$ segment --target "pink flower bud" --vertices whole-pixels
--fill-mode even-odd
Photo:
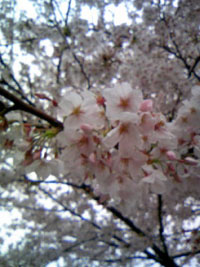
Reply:
[[[186,157],[185,159],[185,163],[190,165],[195,166],[199,163],[199,161],[191,157]]]
[[[103,96],[99,95],[98,95],[96,99],[97,104],[101,106],[104,106],[105,102],[105,98]]]
[[[141,104],[140,107],[140,111],[144,112],[148,112],[152,111],[153,107],[153,101],[150,99],[146,99],[148,100],[144,100]]]
[[[87,134],[91,132],[93,128],[92,127],[91,125],[87,124],[83,124],[80,126],[80,130],[81,129]]]
[[[177,159],[176,154],[172,151],[168,151],[167,150],[166,155],[169,160],[176,160]]]
[[[91,163],[95,163],[96,161],[96,157],[95,153],[91,153],[89,157],[89,159]]]

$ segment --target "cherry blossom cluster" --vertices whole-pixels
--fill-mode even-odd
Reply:
[[[75,92],[68,92],[63,98],[59,105],[58,116],[62,116],[64,120],[64,130],[56,136],[62,152],[60,157],[64,163],[65,172],[69,173],[71,178],[92,184],[96,193],[100,195],[103,199],[114,199],[120,202],[128,202],[133,204],[144,194],[154,193],[161,194],[166,192],[169,184],[177,183],[181,183],[185,177],[195,173],[194,169],[198,169],[200,143],[199,139],[200,107],[200,87],[196,86],[192,91],[192,97],[190,101],[185,101],[179,111],[176,119],[172,122],[167,122],[165,115],[153,111],[153,103],[151,99],[143,99],[142,92],[138,89],[132,89],[128,83],[120,83],[111,88],[103,90],[101,94],[96,94],[90,91],[77,93]],[[196,150],[190,156],[190,149]]]

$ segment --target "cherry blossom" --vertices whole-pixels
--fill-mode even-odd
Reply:
[[[116,84],[114,88],[105,89],[104,94],[106,106],[102,105],[102,112],[105,117],[101,122],[101,126],[99,129],[98,124],[93,124],[90,116],[82,116],[81,123],[77,123],[76,127],[71,128],[67,117],[64,130],[57,137],[58,141],[63,146],[62,159],[65,163],[66,171],[73,172],[81,179],[81,177],[88,182],[92,179],[95,190],[100,195],[106,195],[117,200],[121,203],[132,201],[137,205],[140,196],[133,191],[141,185],[148,188],[150,193],[164,194],[167,190],[169,183],[173,181],[181,182],[184,177],[189,177],[192,166],[197,167],[199,161],[194,158],[186,157],[182,159],[181,154],[177,153],[178,145],[177,137],[174,132],[174,123],[167,122],[165,116],[154,111],[151,100],[143,100],[142,94],[137,89],[133,89],[126,83]],[[96,107],[94,102],[95,94],[91,93],[89,95],[80,93],[82,98],[77,94],[78,105],[82,104],[87,98],[92,108]],[[189,106],[193,105],[193,96],[180,110],[181,114]],[[131,194],[131,189],[133,195],[124,201],[125,195]],[[134,102],[135,98],[139,95],[138,101]],[[88,105],[83,112],[87,112]],[[175,123],[179,121],[179,114]],[[113,95],[114,101],[110,101]],[[88,125],[88,117],[91,121]],[[189,126],[193,123],[190,120]],[[122,102],[127,105],[122,106]]]
[[[126,112],[137,112],[141,102],[142,102],[142,94],[138,89],[134,90],[133,91],[131,87],[128,83],[124,83],[120,85],[114,85],[116,86],[112,89],[113,90],[109,89],[104,90],[103,95],[105,97],[106,103],[106,107],[107,107],[106,111],[108,118],[112,121],[119,120],[125,111]]]
[[[103,120],[104,120],[102,112],[100,108],[97,104],[95,97],[89,92],[84,92],[80,95],[76,93],[72,92],[70,92],[67,96],[63,98],[62,102],[60,103],[61,113],[62,114],[64,114],[66,118],[64,123],[66,128],[68,127],[73,128],[78,128],[82,123],[86,123],[90,124],[95,127],[102,127]]]
[[[199,0],[163,1],[138,0],[130,1],[116,0],[38,1],[27,0],[31,8],[26,13],[20,1],[0,1],[1,32],[0,47],[0,68],[1,72],[0,87],[0,185],[2,222],[0,263],[4,266],[40,266],[58,265],[56,266],[125,266],[156,265],[168,267],[189,266],[199,266],[199,232],[200,138],[200,68],[199,43],[200,7]],[[13,220],[10,224],[8,219],[16,216]]]

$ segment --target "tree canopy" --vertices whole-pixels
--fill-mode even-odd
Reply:
[[[55,0],[29,0],[25,1],[5,0],[0,2],[0,148],[0,208],[2,220],[0,255],[0,265],[9,267],[26,266],[166,266],[198,266],[200,262],[200,4],[199,0]]]

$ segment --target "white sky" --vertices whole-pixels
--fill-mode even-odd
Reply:
[[[117,6],[113,5],[114,4],[109,5],[106,7],[105,18],[107,21],[114,21],[115,25],[119,25],[123,23],[127,23],[131,22],[127,15],[127,11],[125,5],[122,3]],[[23,11],[26,13],[27,17],[34,19],[37,17],[37,13],[36,13],[32,3],[28,0],[17,0],[17,2],[18,10]],[[98,11],[95,7],[91,8],[85,5],[85,6],[82,10],[82,18],[87,20],[91,23],[97,24],[98,12]],[[65,15],[68,4],[68,1],[61,3],[61,9]],[[71,2],[72,8],[73,8],[75,0],[72,0],[72,4]]]

